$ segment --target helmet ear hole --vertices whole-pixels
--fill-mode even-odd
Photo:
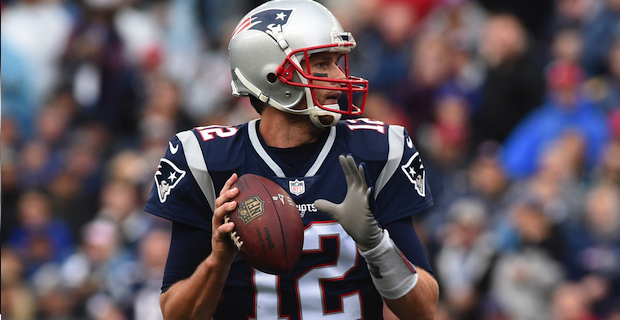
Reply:
[[[274,74],[276,73],[270,73],[268,74],[267,75],[267,81],[272,84],[276,82],[278,79],[278,77]]]

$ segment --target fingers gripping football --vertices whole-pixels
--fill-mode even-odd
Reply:
[[[232,199],[238,194],[239,190],[232,187],[233,184],[238,178],[236,174],[233,174],[227,181],[224,186],[220,192],[220,196],[216,200],[216,205],[218,208],[226,205],[226,210],[222,212],[224,214],[223,218],[224,226],[226,226],[226,230],[221,231],[229,234],[232,241],[236,248],[240,249],[243,243],[239,238],[234,230],[234,224],[231,220],[229,214],[231,212],[236,208],[237,203]],[[219,218],[218,214],[216,212],[216,217]]]
[[[234,228],[234,223],[230,222],[226,219],[227,215],[236,208],[237,204],[233,199],[238,193],[238,188],[230,188],[237,179],[237,175],[233,174],[225,184],[215,202],[215,208],[212,222],[213,226],[212,237],[212,252],[219,258],[232,261],[236,253],[231,244],[229,238],[229,234]]]
[[[369,206],[369,198],[371,195],[371,189],[367,185],[364,169],[362,165],[357,166],[353,157],[340,155],[339,160],[346,178],[347,186],[347,193],[343,202],[339,204],[335,204],[329,201],[322,199],[316,200],[314,203],[317,209],[329,215],[341,224],[347,233],[354,239],[358,246],[363,252],[374,248],[381,243],[383,235],[382,231],[379,227]]]

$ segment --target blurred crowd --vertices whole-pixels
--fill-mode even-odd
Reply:
[[[364,116],[407,127],[421,152],[436,206],[415,218],[416,229],[425,244],[441,289],[437,320],[620,320],[620,0],[323,0],[359,43],[350,57],[352,73],[370,80],[370,92]],[[255,0],[15,0],[2,2],[1,35],[2,80],[1,131],[1,312],[5,319],[161,319],[158,301],[170,237],[169,223],[142,211],[158,161],[176,132],[210,124],[235,125],[257,117],[247,100],[231,97],[227,52],[228,37],[242,15],[262,2]]]

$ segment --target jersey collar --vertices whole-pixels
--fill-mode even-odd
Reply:
[[[265,148],[261,142],[258,131],[258,127],[259,119],[253,119],[248,124],[248,133],[251,144],[259,156],[274,173],[278,177],[285,178],[286,174],[282,168],[272,156]],[[305,177],[315,176],[316,174],[327,157],[334,144],[336,136],[336,127],[334,126],[329,129],[330,131],[328,136],[315,159],[312,165],[305,173],[302,170],[301,174]]]

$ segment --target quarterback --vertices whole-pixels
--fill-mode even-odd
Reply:
[[[325,7],[311,0],[269,1],[252,10],[240,21],[231,38],[229,52],[233,95],[248,98],[261,117],[238,126],[204,126],[176,134],[155,172],[154,185],[144,210],[172,221],[172,238],[160,300],[164,319],[383,319],[384,304],[401,319],[433,319],[437,302],[438,288],[422,245],[412,224],[413,215],[430,207],[433,203],[421,156],[404,128],[362,117],[368,88],[367,80],[349,75],[348,54],[356,45],[355,40]],[[257,271],[238,256],[229,236],[235,225],[223,218],[238,205],[233,199],[239,190],[231,187],[238,177],[246,172],[267,177],[289,192],[298,207],[304,226],[304,241],[301,259],[289,274],[278,276]]]

